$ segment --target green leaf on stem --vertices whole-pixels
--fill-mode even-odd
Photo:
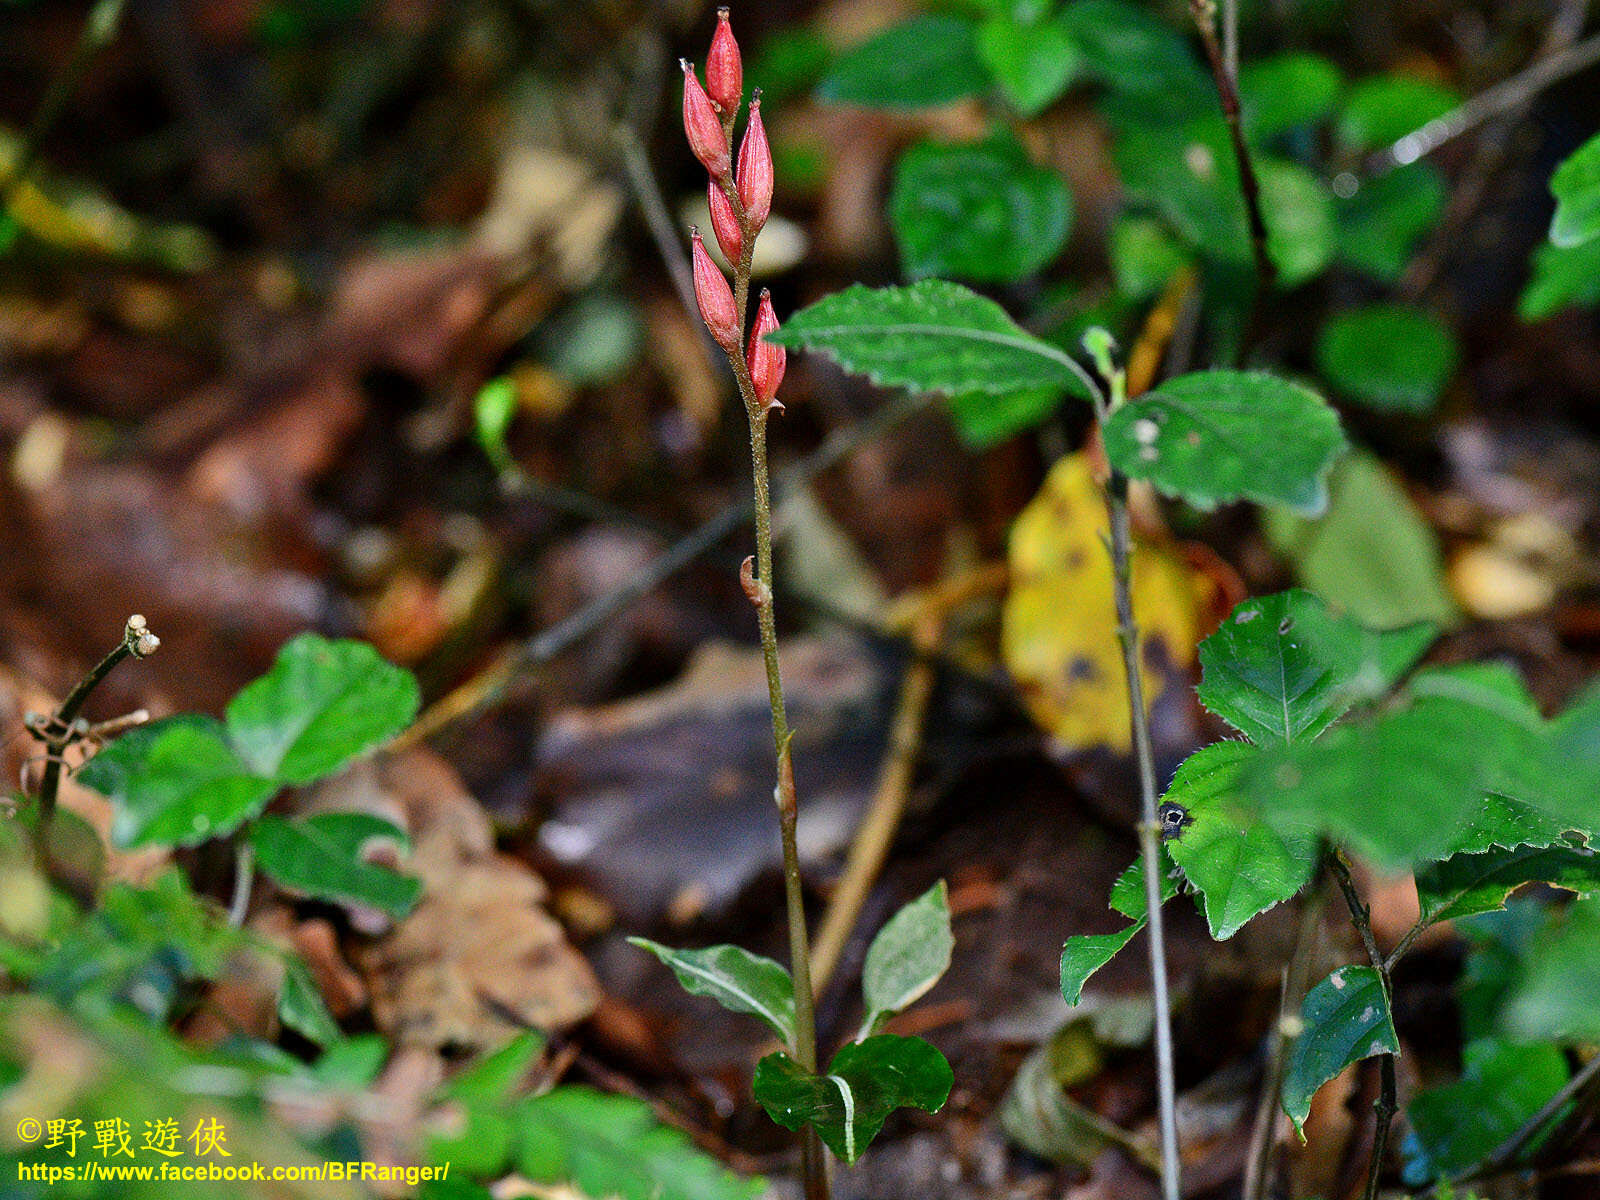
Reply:
[[[1460,360],[1460,350],[1451,329],[1435,316],[1400,304],[1379,303],[1338,313],[1321,329],[1315,350],[1319,368],[1335,389],[1377,411],[1422,414],[1433,409]]]
[[[148,845],[187,846],[225,835],[262,811],[281,785],[270,779],[260,778],[235,754],[220,723],[207,716],[189,715],[165,719],[131,730],[94,756],[77,775],[78,782],[108,797],[114,805],[110,838],[121,848]]]
[[[1304,52],[1286,52],[1254,60],[1240,69],[1238,84],[1244,127],[1251,140],[1265,142],[1295,130],[1320,123],[1333,112],[1344,86],[1343,75],[1337,65],[1322,56]]]
[[[863,968],[862,986],[867,1012],[864,1028],[872,1032],[881,1026],[882,1021],[903,1010],[927,993],[949,968],[954,944],[945,882],[941,880],[921,896],[904,906],[881,928],[868,949]]]
[[[1565,843],[1545,846],[1524,845],[1508,848],[1499,847],[1475,854],[1457,854],[1417,872],[1416,883],[1423,923],[1431,924],[1502,909],[1509,895],[1524,884],[1539,882],[1586,897],[1600,893],[1600,856],[1586,846]]]
[[[1356,84],[1349,93],[1336,126],[1338,138],[1353,149],[1373,149],[1390,144],[1451,111],[1459,102],[1458,95],[1449,89],[1415,76],[1392,74],[1371,77]]]
[[[927,280],[907,286],[874,289],[857,284],[827,297],[795,314],[768,340],[792,348],[807,348],[825,352],[848,371],[865,375],[878,384],[953,395],[977,394],[1002,395],[1029,388],[1052,388],[1087,397],[1082,370],[1066,352],[1025,332],[994,302],[951,282]]]
[[[1058,255],[1072,224],[1072,199],[1062,179],[1053,171],[1034,165],[1014,135],[1003,129],[982,142],[957,144],[922,141],[904,153],[897,162],[888,210],[906,275],[914,278],[941,275],[994,283],[1012,283],[1035,273]]]
[[[305,963],[295,954],[284,955],[284,974],[277,999],[276,1010],[284,1025],[318,1046],[333,1046],[340,1038],[339,1027],[324,1003],[321,992]]]
[[[1291,289],[1319,275],[1333,259],[1337,245],[1337,231],[1332,195],[1325,182],[1297,163],[1268,159],[1259,164],[1258,173],[1264,219],[1267,229],[1267,250],[1277,270],[1279,286]]]
[[[1027,389],[1003,394],[971,393],[951,396],[948,402],[953,423],[962,443],[974,449],[986,449],[1028,429],[1041,425],[1055,412],[1062,399],[1062,390],[1057,387]]]
[[[1180,766],[1164,798],[1185,807],[1192,823],[1166,845],[1172,858],[1200,893],[1202,907],[1214,939],[1226,940],[1252,918],[1297,894],[1312,877],[1317,863],[1318,841],[1312,832],[1288,832],[1261,819],[1238,800],[1238,789],[1243,767],[1260,752],[1245,742],[1223,741],[1194,753]]]
[[[1147,897],[1144,879],[1143,856],[1135,859],[1114,882],[1108,897],[1108,907],[1131,920],[1141,921],[1147,916]],[[1159,846],[1158,857],[1161,884],[1160,897],[1163,905],[1177,895],[1178,873],[1169,852],[1169,845],[1164,842]]]
[[[1317,1090],[1351,1064],[1373,1055],[1399,1053],[1398,1039],[1380,977],[1371,966],[1350,966],[1338,969],[1312,989],[1301,1008],[1303,1028],[1290,1053],[1283,1081],[1282,1105],[1299,1132],[1309,1113],[1312,1099]]]
[[[630,943],[653,954],[673,971],[682,986],[691,993],[713,998],[730,1011],[755,1015],[766,1023],[787,1044],[793,1044],[795,1023],[793,985],[788,970],[774,960],[752,954],[734,945],[719,945],[697,950],[675,950],[644,938],[629,938]]]
[[[1068,938],[1063,947],[1060,970],[1062,996],[1068,1004],[1074,1006],[1080,1002],[1083,988],[1091,976],[1114,958],[1144,926],[1144,920],[1140,919],[1119,932],[1099,935],[1077,935]]]
[[[1503,1010],[1503,1025],[1508,1035],[1523,1041],[1551,1040],[1565,1043],[1600,1040],[1600,900],[1589,899],[1575,903],[1556,919],[1555,929],[1534,940],[1527,952],[1523,979]]]
[[[1059,19],[1088,69],[1115,90],[1182,108],[1190,100],[1206,94],[1210,83],[1184,36],[1147,9],[1119,0],[1077,0],[1063,8]]]
[[[1354,194],[1336,200],[1335,217],[1338,228],[1337,260],[1388,285],[1398,282],[1412,258],[1419,240],[1437,225],[1449,191],[1441,174],[1428,162],[1417,162],[1359,182]]]
[[[1457,1082],[1421,1090],[1405,1109],[1414,1137],[1414,1154],[1406,1164],[1406,1183],[1420,1185],[1442,1175],[1453,1175],[1477,1166],[1513,1135],[1560,1091],[1570,1077],[1564,1052],[1555,1045],[1520,1045],[1497,1037],[1474,1040],[1464,1047],[1462,1072]]]
[[[1160,490],[1204,510],[1238,499],[1282,503],[1307,514],[1319,513],[1327,504],[1326,475],[1347,444],[1336,414],[1314,391],[1264,373],[1221,370],[1185,374],[1118,408],[1105,423],[1105,450],[1113,465],[1129,477],[1148,480]]]
[[[1600,239],[1595,239],[1573,248],[1562,248],[1546,242],[1535,249],[1532,257],[1531,276],[1519,299],[1518,310],[1521,319],[1528,322],[1540,321],[1570,307],[1593,307],[1600,303]]]
[[[1572,249],[1600,237],[1600,135],[1595,135],[1559,165],[1551,178],[1550,189],[1557,202],[1550,229],[1550,242],[1558,248]]]
[[[953,1084],[953,1074],[942,1053],[920,1038],[880,1035],[847,1044],[836,1054],[823,1075],[809,1073],[785,1053],[774,1053],[759,1060],[754,1079],[754,1095],[775,1122],[792,1132],[808,1124],[815,1128],[825,1145],[847,1163],[854,1163],[877,1135],[888,1115],[900,1107],[915,1107],[931,1113],[941,1109]]]
[[[978,29],[978,51],[1006,98],[1022,117],[1036,116],[1063,94],[1081,65],[1081,60],[1065,29],[1056,20],[1026,21],[1009,12],[1000,12],[989,17]]]
[[[259,869],[281,885],[319,899],[372,906],[397,919],[408,914],[421,896],[422,881],[365,860],[363,851],[374,842],[390,841],[405,849],[410,845],[403,831],[388,821],[362,812],[327,812],[293,820],[270,816],[260,819],[249,833]]]
[[[306,784],[332,773],[356,757],[377,748],[407,726],[417,711],[420,696],[414,675],[385,661],[371,645],[351,640],[332,641],[308,634],[291,639],[280,651],[272,669],[237,693],[227,708],[228,735],[239,755],[255,773],[288,784]]]
[[[1294,589],[1241,602],[1199,649],[1203,677],[1197,693],[1203,704],[1258,744],[1306,740],[1317,736],[1359,701],[1379,698],[1411,668],[1437,636],[1436,628],[1426,624],[1384,633],[1369,632],[1351,619],[1332,613],[1315,594]]]
[[[584,1195],[614,1197],[624,1200],[753,1200],[767,1190],[764,1179],[738,1177],[696,1147],[683,1132],[660,1124],[647,1104],[633,1097],[606,1095],[581,1085],[567,1085],[521,1101],[509,1111],[514,1143],[513,1160],[520,1175],[538,1185],[575,1185]]]
[[[914,17],[888,29],[841,55],[818,87],[816,96],[825,102],[902,110],[941,106],[983,91],[989,76],[979,56],[976,25],[964,16],[939,14]]]

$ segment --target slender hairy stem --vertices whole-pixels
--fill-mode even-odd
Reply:
[[[1371,927],[1370,910],[1362,900],[1347,865],[1337,851],[1329,851],[1324,860],[1337,882],[1372,965],[1378,974],[1386,1006],[1392,1011],[1392,990],[1389,964],[1379,950]],[[1394,1054],[1386,1053],[1380,1057],[1380,1093],[1375,1105],[1375,1126],[1372,1152],[1364,1196],[1365,1200],[1375,1200],[1386,1154],[1392,1120],[1398,1109],[1397,1085]]]
[[[1210,65],[1224,118],[1228,127],[1245,203],[1260,295],[1270,291],[1276,276],[1276,269],[1268,252],[1268,233],[1263,215],[1259,184],[1249,149],[1243,133],[1238,92],[1216,29],[1216,10],[1214,0],[1191,0],[1190,9]]]

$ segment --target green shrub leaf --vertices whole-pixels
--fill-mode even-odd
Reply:
[[[259,814],[280,787],[275,781],[258,777],[236,755],[217,720],[191,714],[162,720],[130,731],[94,756],[78,774],[78,782],[108,797],[114,805],[111,840],[122,848],[149,845],[187,846],[229,834],[243,822]]]
[[[809,1074],[784,1052],[768,1055],[758,1063],[754,1080],[755,1097],[775,1122],[792,1132],[808,1124],[816,1129],[825,1145],[847,1163],[853,1163],[874,1139],[890,1112],[908,1106],[936,1113],[943,1105],[953,1084],[953,1074],[943,1055],[922,1039],[880,1035],[845,1045],[833,1058],[826,1075]]]
[[[1361,81],[1351,89],[1337,124],[1337,132],[1341,141],[1354,148],[1371,149],[1392,143],[1452,110],[1458,102],[1458,96],[1448,88],[1413,76],[1384,74]]]
[[[1354,194],[1335,201],[1335,217],[1338,230],[1336,256],[1340,262],[1386,283],[1397,283],[1412,257],[1420,237],[1436,227],[1446,199],[1448,187],[1439,172],[1428,162],[1418,162],[1360,182]]]
[[[1575,902],[1558,921],[1555,930],[1535,940],[1526,953],[1524,978],[1503,1009],[1506,1033],[1519,1040],[1592,1041],[1600,1039],[1600,899]]]
[[[876,1030],[884,1019],[907,1008],[932,988],[949,968],[954,944],[945,882],[941,880],[926,892],[903,907],[879,931],[870,946],[863,966],[862,987],[868,1015],[864,1028]]]
[[[632,944],[653,954],[673,971],[682,986],[691,993],[716,999],[726,1010],[758,1016],[787,1044],[792,1044],[794,1037],[794,1014],[793,985],[788,971],[774,960],[752,954],[734,945],[719,945],[697,950],[675,950],[646,939],[637,937],[628,939]]]
[[[1518,307],[1519,317],[1528,322],[1540,321],[1570,306],[1593,307],[1600,304],[1600,239],[1594,239],[1572,248],[1562,248],[1546,242],[1535,249],[1532,260],[1531,277],[1519,298]]]
[[[1564,1053],[1554,1045],[1520,1045],[1496,1037],[1475,1040],[1464,1047],[1462,1072],[1457,1082],[1420,1091],[1405,1109],[1414,1135],[1417,1153],[1407,1165],[1407,1182],[1419,1185],[1441,1175],[1452,1175],[1477,1166],[1532,1118],[1566,1084],[1569,1075]]]
[[[1023,117],[1035,116],[1063,94],[1081,65],[1081,60],[1068,35],[1059,23],[1049,21],[1030,23],[1021,21],[1009,13],[998,13],[986,20],[978,30],[978,51],[1006,98]]]
[[[1113,465],[1132,478],[1147,479],[1160,490],[1205,510],[1238,499],[1283,503],[1301,512],[1316,513],[1327,503],[1326,475],[1346,444],[1336,413],[1313,391],[1264,373],[1217,370],[1179,376],[1141,397],[1122,405],[1107,421],[1104,432],[1105,450]]]
[[[982,282],[1011,283],[1037,272],[1058,254],[1072,225],[1072,201],[1065,184],[1056,173],[1033,164],[1013,134],[1003,130],[981,142],[960,145],[923,141],[899,157],[888,210],[907,276],[948,275]]]
[[[387,663],[372,646],[357,641],[330,641],[314,635],[300,635],[281,648],[272,669],[237,693],[227,708],[228,734],[239,755],[255,773],[289,784],[306,784],[336,771],[357,756],[377,748],[407,726],[416,713],[420,696],[412,673]]]
[[[1254,917],[1297,894],[1311,878],[1317,862],[1318,842],[1311,832],[1289,833],[1265,822],[1239,801],[1238,791],[1243,765],[1260,752],[1246,742],[1225,741],[1205,748],[1190,756],[1179,768],[1164,798],[1185,807],[1192,823],[1166,844],[1171,856],[1200,894],[1202,906],[1213,937],[1224,941]]]
[[[1399,1043],[1379,974],[1369,966],[1348,966],[1335,971],[1311,990],[1302,1008],[1303,1029],[1289,1056],[1282,1089],[1283,1108],[1300,1130],[1309,1113],[1311,1102],[1317,1090],[1351,1064],[1374,1055],[1399,1052]]]
[[[1519,887],[1537,881],[1586,897],[1600,892],[1600,856],[1586,847],[1568,844],[1543,846],[1524,845],[1511,848],[1498,847],[1476,854],[1458,854],[1417,872],[1416,881],[1422,921],[1430,924],[1502,909],[1508,896]]]
[[[1320,55],[1302,52],[1286,52],[1252,61],[1240,70],[1238,84],[1245,130],[1252,139],[1265,142],[1299,128],[1318,124],[1333,112],[1344,86],[1343,74],[1336,65]]]
[[[423,888],[420,880],[363,860],[363,850],[370,842],[388,840],[408,847],[406,835],[392,823],[364,812],[328,812],[294,820],[265,816],[251,830],[250,838],[259,868],[282,885],[322,900],[373,906],[396,918],[404,917],[416,903]]]
[[[1062,399],[1061,389],[1052,387],[1028,389],[1004,394],[969,393],[950,397],[949,408],[956,431],[962,442],[973,449],[987,449],[1023,431],[1040,425],[1054,413]]]
[[[1142,921],[1147,913],[1147,897],[1144,881],[1143,858],[1135,859],[1114,882],[1108,897],[1108,907],[1131,920]],[[1167,845],[1163,843],[1159,850],[1158,858],[1161,884],[1160,895],[1162,905],[1177,895],[1178,881],[1175,865],[1169,854]]]
[[[792,348],[809,348],[825,352],[849,371],[866,375],[876,383],[927,392],[1000,395],[1028,388],[1052,388],[1087,397],[1082,367],[1065,352],[1021,330],[997,303],[958,285],[938,280],[927,280],[907,286],[872,289],[858,284],[827,297],[791,317],[770,340]]]
[[[1063,947],[1060,970],[1062,995],[1068,1005],[1076,1006],[1081,998],[1082,990],[1089,978],[1119,953],[1145,924],[1142,919],[1118,932],[1100,935],[1078,935],[1068,938]]]
[[[969,19],[955,15],[916,16],[879,34],[841,56],[816,90],[819,99],[829,102],[887,109],[914,109],[944,105],[982,91],[988,84],[988,74],[978,53],[977,26]]]
[[[1459,363],[1460,352],[1454,335],[1447,325],[1431,315],[1399,304],[1381,303],[1339,313],[1324,326],[1317,341],[1316,356],[1319,368],[1335,389],[1377,410],[1420,414],[1431,411]]]
[[[279,1018],[284,1025],[319,1046],[332,1046],[340,1040],[339,1027],[325,1005],[320,991],[308,968],[298,956],[290,954],[284,957],[284,976],[280,986],[276,1007]]]
[[[1600,135],[1596,135],[1561,163],[1552,176],[1550,188],[1557,202],[1550,229],[1550,241],[1559,248],[1572,249],[1600,237]]]
[[[1166,103],[1181,111],[1189,100],[1206,93],[1210,83],[1187,41],[1171,26],[1147,10],[1123,0],[1076,0],[1065,6],[1058,18],[1088,69],[1115,90]]]
[[[1438,631],[1427,623],[1388,633],[1372,633],[1346,617],[1333,614],[1313,593],[1297,589],[1241,602],[1199,649],[1203,677],[1197,693],[1203,704],[1259,745],[1314,738],[1359,700],[1377,698],[1401,678],[1434,641]]]

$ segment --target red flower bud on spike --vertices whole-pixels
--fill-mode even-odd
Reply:
[[[776,332],[779,326],[767,289],[762,289],[757,317],[750,338],[748,362],[752,382],[763,411],[782,410],[784,406],[774,398],[784,375],[786,364],[786,349],[763,340],[767,334]]]
[[[737,348],[739,332],[737,312],[732,292],[726,278],[711,258],[698,231],[692,229],[693,276],[695,292],[702,316],[714,339],[726,351],[731,353]]]
[[[728,8],[718,8],[718,22],[706,62],[706,87],[711,97],[725,113],[735,112],[741,102],[743,89],[741,54],[731,29]]]
[[[684,92],[683,115],[686,136],[692,151],[714,179],[726,178],[730,169],[730,153],[727,138],[716,110],[701,85],[690,63],[686,59],[680,61],[684,74]]]
[[[771,151],[760,113],[760,95],[758,90],[751,100],[746,131],[738,154],[737,190],[753,230],[759,230],[764,224],[770,212],[774,186],[774,169]]]
[[[736,268],[741,261],[742,245],[742,235],[739,223],[731,202],[719,184],[713,181],[708,184],[708,202],[712,227],[719,244],[728,261]]]

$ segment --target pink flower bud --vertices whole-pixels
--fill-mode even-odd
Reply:
[[[694,286],[702,316],[713,337],[724,350],[732,353],[738,346],[739,324],[733,295],[726,278],[710,257],[697,230],[691,230]]]
[[[688,60],[681,60],[684,77],[684,92],[683,115],[686,136],[692,151],[714,179],[726,178],[730,169],[730,152],[727,139],[717,113]]]
[[[774,398],[784,376],[786,364],[786,351],[784,347],[764,341],[766,335],[776,332],[779,326],[767,289],[763,289],[756,319],[751,334],[748,357],[749,370],[758,401],[765,412],[774,409],[782,410],[784,406]]]
[[[742,244],[742,235],[739,223],[731,202],[719,184],[713,181],[708,184],[708,203],[713,230],[720,246],[728,261],[736,267],[741,262]]]
[[[746,131],[738,154],[737,189],[752,229],[758,231],[764,224],[770,212],[774,186],[774,169],[771,151],[760,113],[760,96],[758,90],[751,100]]]
[[[724,7],[718,9],[718,23],[706,61],[706,87],[711,97],[721,108],[724,113],[734,113],[742,100],[742,63],[740,51],[731,29],[728,9]]]

